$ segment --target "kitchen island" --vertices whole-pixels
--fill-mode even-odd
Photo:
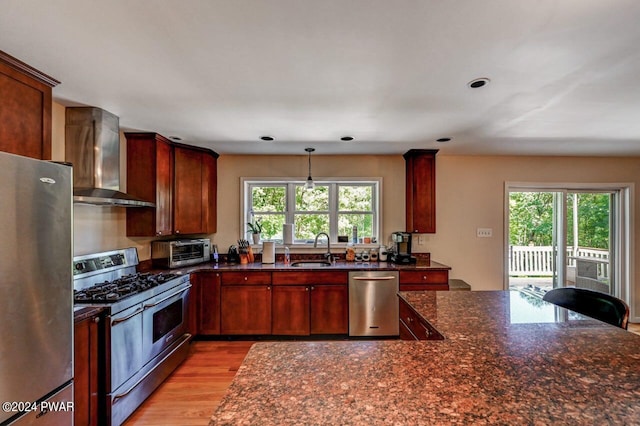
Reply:
[[[241,424],[450,424],[637,424],[640,418],[640,336],[528,297],[519,292],[493,291],[489,292],[401,292],[400,296],[445,337],[442,341],[403,341],[264,342],[253,345],[212,419],[210,425]]]

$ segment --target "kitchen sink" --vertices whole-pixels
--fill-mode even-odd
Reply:
[[[304,261],[296,261],[291,264],[292,267],[307,268],[328,267],[332,265],[330,262],[326,261],[318,261],[308,260]]]

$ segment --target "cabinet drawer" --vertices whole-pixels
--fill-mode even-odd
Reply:
[[[399,288],[401,292],[402,291],[448,291],[449,289],[448,284],[420,284],[410,283],[408,284],[400,284]]]
[[[431,270],[429,271],[400,271],[399,276],[400,284],[448,284],[448,271],[444,270]]]
[[[241,285],[239,284],[258,285],[264,284],[268,285],[271,284],[271,272],[244,272],[238,271],[236,272],[223,272],[222,274],[221,281],[222,285]]]
[[[287,271],[285,272],[273,272],[273,281],[274,285],[294,285],[317,284],[348,284],[348,273],[345,271],[320,271],[312,272],[308,271],[302,272]]]
[[[425,320],[421,317],[404,301],[400,298],[399,308],[399,312],[401,324],[404,325],[417,340],[444,340],[443,336]]]

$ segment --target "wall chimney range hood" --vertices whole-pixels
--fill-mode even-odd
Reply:
[[[153,203],[138,199],[120,191],[120,149],[119,118],[105,110],[93,107],[68,107],[66,111],[65,142],[65,160],[73,164],[74,198],[74,203],[129,207],[156,207]]]

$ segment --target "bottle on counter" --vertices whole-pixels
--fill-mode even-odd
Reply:
[[[289,247],[285,246],[284,251],[284,264],[286,265],[290,265],[291,260],[290,256],[290,252]]]
[[[352,243],[348,243],[347,245],[345,257],[345,260],[351,262],[355,261],[355,249]]]
[[[357,227],[355,224],[352,229],[352,242],[353,244],[357,244],[358,242],[358,236]]]

